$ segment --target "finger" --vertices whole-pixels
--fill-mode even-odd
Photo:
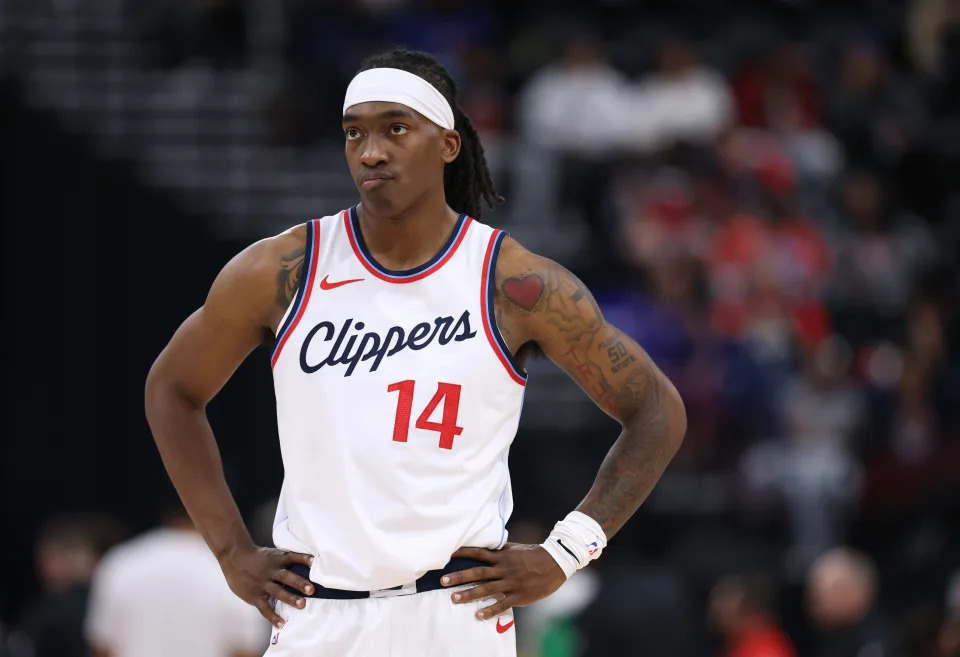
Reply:
[[[486,584],[453,593],[451,599],[456,603],[463,603],[490,597],[505,590],[506,585],[502,580],[497,580]]]
[[[491,567],[476,567],[461,571],[446,575],[441,578],[441,584],[447,586],[493,579],[497,579],[497,571]]]
[[[466,558],[484,561],[490,563],[496,563],[499,558],[498,552],[482,548],[470,547],[461,547],[451,556],[454,558]]]
[[[294,564],[301,564],[308,567],[312,566],[314,559],[312,555],[294,552],[285,552],[281,560],[282,565],[287,566]]]
[[[301,609],[305,607],[305,600],[297,594],[288,591],[278,584],[274,582],[269,582],[264,588],[265,592],[270,596],[294,608]]]
[[[274,581],[287,585],[306,595],[312,595],[314,592],[314,586],[310,581],[299,576],[289,570],[284,569],[277,571],[274,577]]]
[[[273,626],[281,629],[285,623],[284,619],[278,614],[274,610],[270,604],[267,597],[259,597],[257,604],[255,606],[264,618]]]
[[[510,597],[508,596],[502,600],[484,608],[476,612],[476,617],[481,620],[492,618],[501,614],[514,607]]]

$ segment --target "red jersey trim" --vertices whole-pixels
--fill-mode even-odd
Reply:
[[[522,386],[526,386],[526,373],[516,367],[503,340],[498,328],[494,323],[492,289],[495,271],[494,251],[499,251],[498,246],[505,235],[503,231],[495,230],[490,237],[483,261],[480,304],[484,332],[491,347],[512,380]]]
[[[444,254],[434,263],[422,271],[410,276],[393,276],[385,273],[374,267],[362,252],[353,227],[349,209],[343,212],[344,226],[352,249],[356,257],[370,274],[383,281],[396,284],[404,284],[419,281],[442,268],[453,256],[463,241],[473,220],[470,216],[464,218],[454,242],[449,246]]]
[[[271,359],[271,368],[275,366],[285,344],[296,328],[310,299],[314,281],[315,280],[320,246],[320,219],[313,219],[308,226],[308,241],[307,275],[298,295],[297,305],[291,314],[292,319],[288,318],[287,325],[281,329],[277,344]]]

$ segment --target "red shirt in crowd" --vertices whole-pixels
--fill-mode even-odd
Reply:
[[[780,628],[771,621],[754,626],[731,640],[726,647],[723,657],[797,657],[796,652],[789,638]]]

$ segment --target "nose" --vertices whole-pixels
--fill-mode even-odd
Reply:
[[[364,166],[372,168],[387,161],[387,155],[384,146],[384,140],[375,134],[371,134],[364,140],[363,149],[361,153],[361,162]]]

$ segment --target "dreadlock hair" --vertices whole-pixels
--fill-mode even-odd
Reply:
[[[445,165],[444,176],[444,190],[447,203],[455,210],[475,218],[480,218],[482,213],[481,199],[491,208],[505,200],[496,192],[479,137],[469,118],[458,104],[457,87],[449,73],[433,56],[428,53],[403,49],[396,50],[372,56],[364,60],[358,72],[374,68],[395,68],[414,74],[428,82],[438,90],[452,107],[454,118],[454,129],[461,135],[461,151],[455,160]]]

